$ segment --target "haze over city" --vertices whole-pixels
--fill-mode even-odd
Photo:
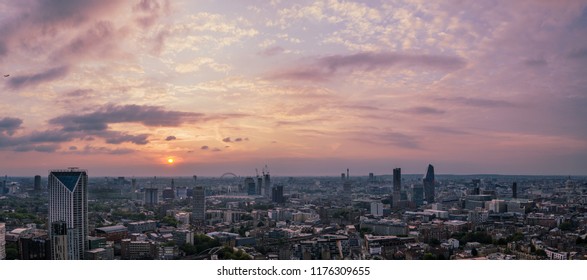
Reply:
[[[335,176],[350,167],[351,175],[390,174],[393,167],[402,167],[404,174],[423,174],[431,162],[439,174],[476,174],[587,175],[587,82],[587,5],[586,1],[372,1],[364,2],[342,1],[30,1],[0,1],[0,171],[11,176],[46,174],[49,169],[77,166],[87,169],[90,175],[167,176],[218,176],[226,172],[253,176],[254,169],[269,165],[273,176],[322,175]]]

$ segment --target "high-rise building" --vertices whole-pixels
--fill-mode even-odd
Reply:
[[[41,189],[41,176],[39,175],[35,175],[34,180],[34,191],[40,191]]]
[[[374,173],[369,173],[369,182],[374,182],[375,180]]]
[[[52,242],[54,236],[65,235],[66,239],[64,240],[65,250],[59,253],[56,246],[52,246],[51,253],[52,259],[62,259],[75,260],[84,259],[84,253],[87,249],[88,221],[87,188],[88,176],[85,170],[74,168],[62,170],[54,170],[50,171],[48,180],[49,198],[49,206],[48,225],[51,227],[58,223],[58,229],[50,228],[49,233]]]
[[[263,184],[263,177],[257,175],[257,189],[261,189],[262,190],[262,194],[263,196],[267,196],[267,192],[266,191],[263,187],[264,187]]]
[[[514,182],[512,186],[512,196],[513,198],[517,198],[517,182]]]
[[[268,172],[263,174],[264,187],[266,196],[268,198],[270,198],[272,194],[272,190],[271,179],[269,174]]]
[[[394,168],[393,171],[393,205],[394,207],[398,207],[399,203],[398,203],[401,198],[401,168]]]
[[[251,177],[246,177],[244,181],[245,189],[247,190],[247,194],[250,195],[256,195],[257,193],[257,187],[253,178]]]
[[[159,204],[158,203],[158,189],[156,188],[145,188],[144,193],[145,191],[145,205],[151,205],[151,206]]]
[[[5,239],[5,231],[6,233],[5,225],[4,223],[0,223],[0,260],[4,260],[6,257],[6,251],[5,246],[6,242]]]
[[[346,177],[346,174],[345,173],[341,173],[341,180],[344,181],[345,181]]]
[[[193,190],[193,194],[192,203],[193,201],[192,210],[192,220],[194,224],[205,224],[206,220],[206,201],[205,186],[196,186]]]
[[[272,202],[277,203],[284,203],[285,201],[285,199],[283,193],[283,185],[276,185],[276,186],[272,188]]]
[[[412,185],[411,196],[411,200],[416,206],[420,206],[423,205],[424,197],[424,190],[422,185],[420,184],[414,184],[416,185]]]
[[[435,200],[435,179],[434,168],[430,163],[428,166],[427,172],[424,178],[423,177],[424,191],[425,200],[429,203],[433,203]]]

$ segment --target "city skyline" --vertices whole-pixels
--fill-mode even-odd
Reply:
[[[0,3],[0,111],[0,173],[15,176],[45,174],[50,168],[81,166],[95,176],[216,176],[228,172],[250,177],[267,164],[273,176],[335,176],[350,167],[351,175],[390,174],[394,168],[401,168],[404,174],[426,174],[426,166],[432,163],[437,174],[587,175],[587,113],[583,109],[587,103],[585,76],[587,68],[587,4],[583,1],[544,2],[432,3],[413,1],[300,1],[178,2],[150,0],[125,2],[88,0],[52,2],[42,1],[7,1]]]

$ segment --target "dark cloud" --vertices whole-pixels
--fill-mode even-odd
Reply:
[[[229,143],[232,142],[231,138],[229,137],[225,137],[227,138],[223,138],[222,141],[225,142]]]
[[[78,153],[87,154],[108,154],[117,155],[134,153],[136,151],[132,149],[122,148],[112,149],[105,147],[95,147],[90,145],[86,145],[83,150],[78,152]]]
[[[161,107],[157,106],[129,105],[118,106],[109,104],[111,105],[106,105],[91,113],[83,114],[70,114],[61,116],[50,120],[49,123],[63,126],[64,130],[69,131],[85,131],[106,130],[111,123],[140,123],[146,126],[178,126],[186,122],[202,119],[204,115],[199,113],[172,111],[165,110]]]
[[[351,139],[356,141],[369,143],[377,145],[388,145],[405,148],[412,149],[417,149],[421,147],[419,142],[416,137],[403,133],[399,132],[389,131],[378,132],[376,133],[368,131],[355,131],[350,133],[349,134]]]
[[[209,146],[205,145],[203,147],[202,145],[200,149],[203,150],[208,150],[209,148]]]
[[[38,143],[50,142],[53,143],[66,142],[71,140],[77,136],[73,133],[70,133],[59,130],[45,130],[47,131],[33,132],[27,137],[27,142]]]
[[[214,152],[218,152],[222,151],[222,150],[218,148],[215,148],[211,150]]]
[[[156,23],[161,16],[169,12],[170,8],[169,1],[143,0],[141,0],[138,4],[134,6],[133,10],[136,15],[136,21],[141,27],[146,28],[151,26]]]
[[[55,145],[19,145],[14,148],[14,151],[21,152],[37,151],[38,152],[52,153],[56,151],[60,148],[60,147],[61,146],[53,144]]]
[[[78,89],[76,90],[75,90],[64,93],[65,96],[72,97],[86,97],[90,95],[93,91],[92,89]]]
[[[46,70],[46,71],[35,74],[30,75],[18,76],[14,76],[8,80],[8,85],[14,89],[18,89],[30,86],[34,86],[39,84],[45,82],[56,80],[62,78],[68,74],[69,70],[69,66],[61,66]]]
[[[436,126],[427,126],[422,128],[423,130],[431,132],[449,134],[454,134],[463,135],[470,134],[470,133],[465,131],[448,127]]]
[[[436,70],[451,71],[464,67],[466,63],[465,59],[455,56],[413,54],[397,53],[384,52],[380,53],[364,52],[350,55],[336,55],[319,58],[309,65],[304,65],[300,67],[278,72],[268,77],[272,79],[300,80],[321,81],[328,80],[336,74],[342,72],[351,73],[354,71],[372,71],[384,69],[399,68],[419,68],[419,67]]]
[[[146,139],[151,135],[147,134],[131,135],[126,133],[115,131],[107,131],[102,133],[98,134],[99,136],[103,137],[108,144],[120,144],[126,142],[133,143],[139,145],[144,145],[150,142]]]
[[[459,97],[453,97],[449,98],[436,98],[436,100],[451,103],[456,103],[468,106],[493,108],[498,107],[518,107],[518,105],[514,103],[508,101],[477,98]]]
[[[568,58],[573,59],[582,59],[587,58],[587,46],[586,48],[578,49],[572,51],[568,54]]]
[[[0,134],[4,133],[8,135],[12,135],[21,127],[23,120],[18,118],[5,117],[2,119],[0,119]]]
[[[68,149],[71,151],[76,151],[77,149],[77,147],[75,146],[70,146]]]
[[[169,136],[165,138],[165,141],[170,141],[178,139],[174,136]]]
[[[235,139],[234,142],[241,142],[242,140],[243,139],[239,137]]]
[[[265,49],[258,53],[259,55],[266,56],[272,56],[283,53],[285,50],[285,49],[279,46],[274,46]]]
[[[523,63],[527,66],[534,67],[538,67],[547,66],[548,64],[546,60],[542,59],[528,59],[523,61]]]
[[[0,58],[10,53],[12,48],[27,46],[33,48],[44,47],[42,46],[29,46],[32,44],[39,43],[39,39],[45,37],[55,37],[55,34],[70,29],[76,28],[103,16],[117,9],[119,5],[124,4],[124,1],[111,0],[63,0],[57,1],[43,0],[21,2],[20,5],[11,5],[14,10],[11,18],[4,21],[0,28]]]
[[[414,114],[425,115],[438,115],[446,113],[444,110],[440,110],[435,108],[422,106],[418,106],[420,107],[413,107],[403,111],[405,112]]]

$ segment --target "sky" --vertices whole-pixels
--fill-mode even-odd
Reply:
[[[440,174],[587,175],[587,1],[259,1],[211,1],[7,0],[0,4],[0,174],[17,175],[46,174],[51,169],[74,166],[87,169],[90,176],[192,176],[218,176],[228,171],[242,176],[253,175],[267,165],[272,175],[338,175],[350,167],[351,175],[390,174],[393,168],[400,167],[403,173],[423,174],[430,162]]]

